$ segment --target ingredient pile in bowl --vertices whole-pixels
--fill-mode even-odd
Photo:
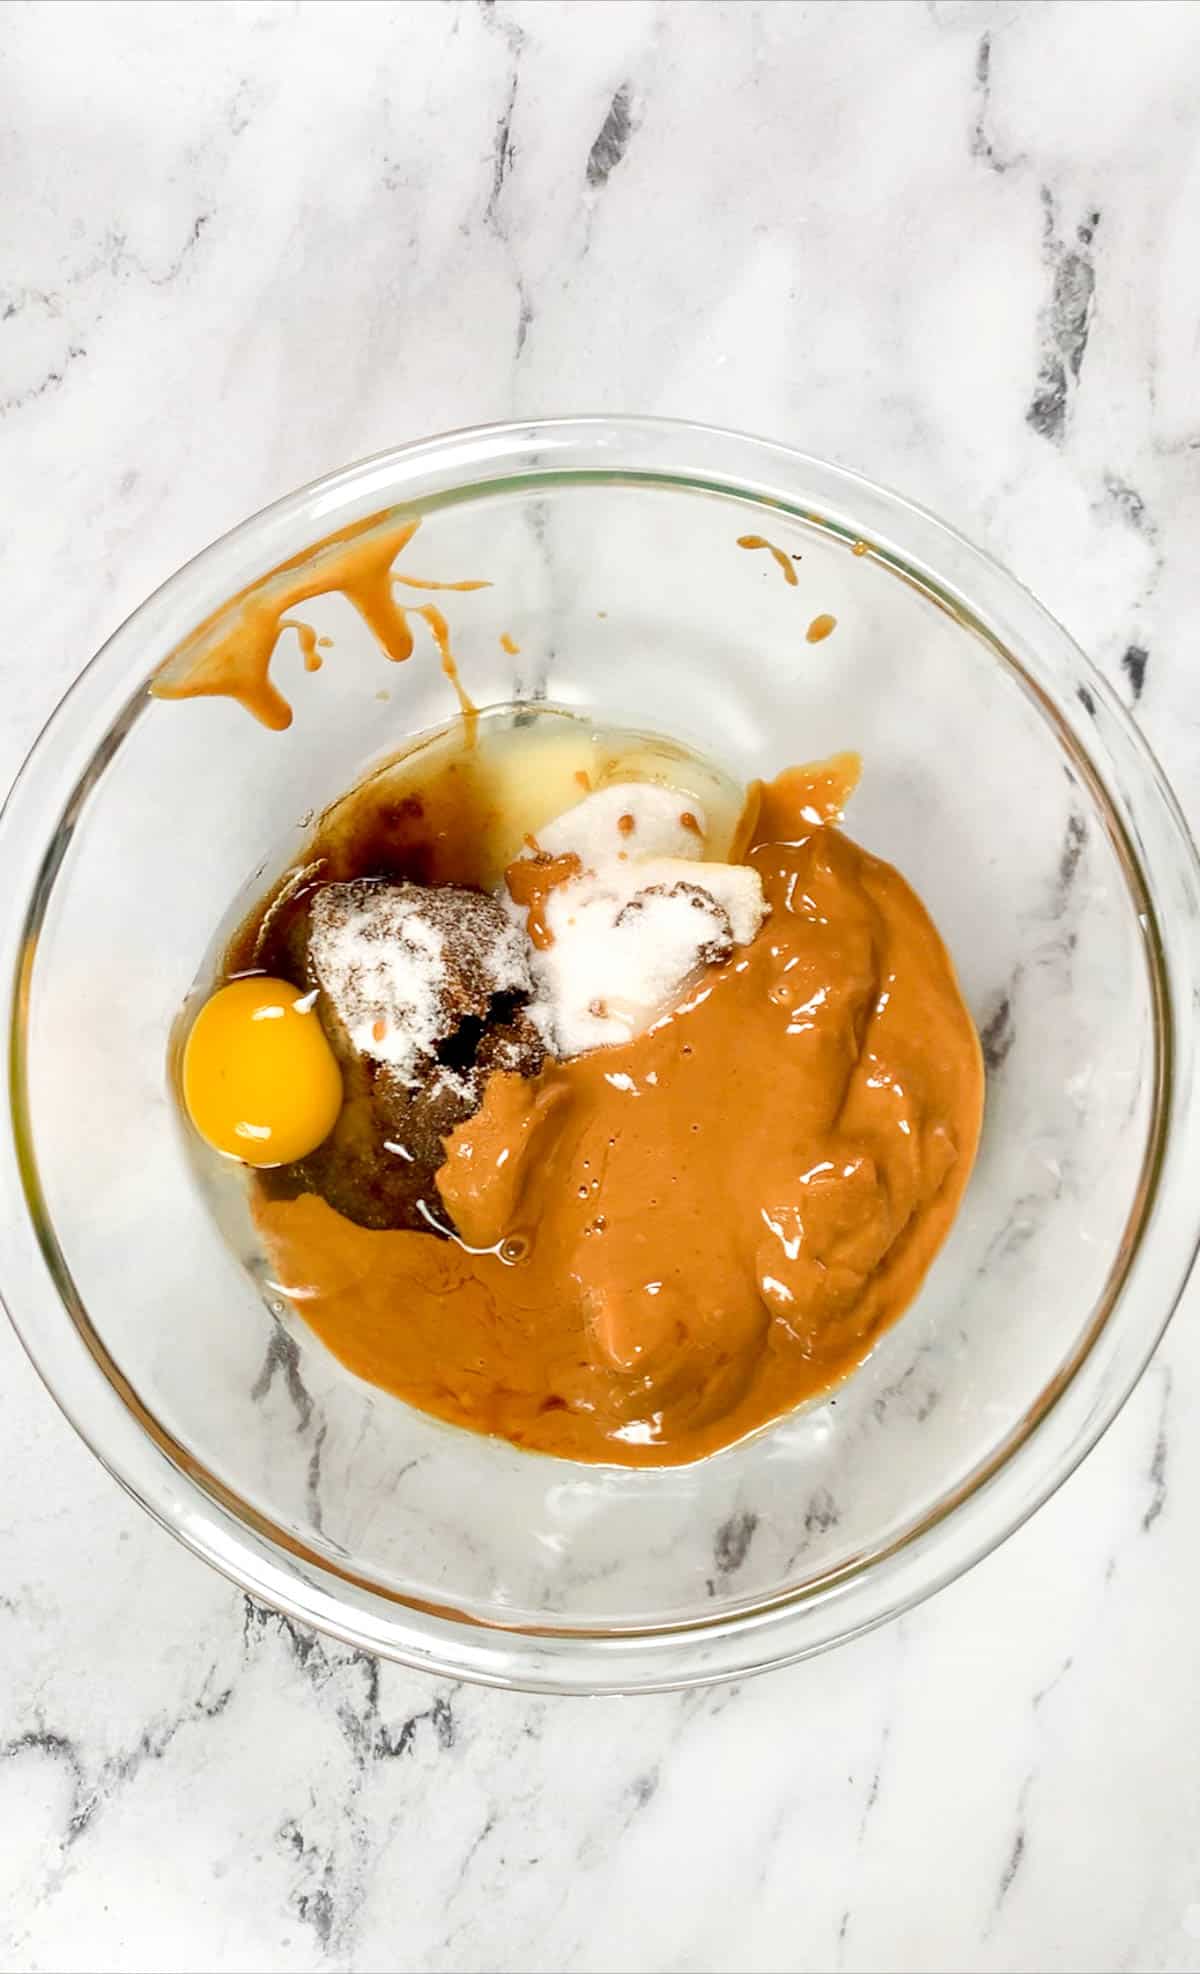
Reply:
[[[349,1369],[447,1421],[568,1459],[636,1464],[686,1463],[739,1440],[845,1376],[912,1299],[957,1210],[976,1149],[984,1088],[978,1041],[938,932],[906,882],[837,827],[858,772],[854,756],[790,771],[742,792],[686,751],[552,713],[513,712],[420,745],[334,805],[304,855],[243,924],[187,1037],[180,1080],[188,1116],[212,1152],[246,1164],[255,1221],[278,1290]]]

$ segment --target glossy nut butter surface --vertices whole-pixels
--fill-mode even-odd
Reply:
[[[686,1463],[734,1442],[844,1377],[910,1302],[951,1223],[972,1166],[982,1113],[983,1074],[978,1042],[943,944],[919,900],[897,872],[855,846],[834,824],[858,766],[851,758],[788,773],[751,792],[740,850],[759,869],[771,911],[757,939],[702,975],[671,1015],[631,1042],[546,1066],[534,1079],[493,1075],[477,1113],[451,1135],[438,1183],[440,1218],[459,1238],[358,1228],[314,1196],[258,1198],[255,1214],[281,1289],[348,1368],[446,1420],[570,1459],[640,1464]]]

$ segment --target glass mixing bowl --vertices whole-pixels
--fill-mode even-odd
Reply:
[[[717,1679],[797,1658],[870,1627],[943,1584],[1002,1539],[1061,1482],[1112,1419],[1150,1355],[1185,1281],[1197,1242],[1197,859],[1173,800],[1139,735],[1068,637],[1012,578],[936,519],[853,475],[763,441],[670,422],[590,419],[454,433],[358,464],[280,502],[201,554],[144,604],[97,656],[46,729],[11,796],[0,832],[8,905],[2,932],[13,1124],[4,1144],[0,1285],[27,1349],[64,1411],[106,1466],[162,1524],[260,1600],[357,1645],[442,1674],[557,1691],[633,1690]],[[233,593],[334,530],[388,507],[424,517],[400,567],[428,579],[490,578],[493,587],[443,600],[464,679],[481,705],[547,700],[607,722],[676,736],[745,778],[849,747],[866,761],[847,826],[918,887],[948,942],[984,1041],[990,1079],[981,1153],[962,1213],[918,1300],[849,1381],[752,1440],[688,1468],[640,1471],[574,1466],[452,1429],[355,1380],[294,1318],[272,1312],[223,1240],[192,1177],[168,1082],[167,1035],[229,901],[371,763],[455,710],[432,648],[391,666],[343,598],[325,597],[300,614],[335,642],[312,677],[289,633],[274,664],[296,718],[287,733],[266,731],[228,699],[164,703],[146,689],[170,653]],[[763,535],[790,561],[794,585],[770,553],[737,545]],[[827,612],[836,632],[809,644],[807,625]]]

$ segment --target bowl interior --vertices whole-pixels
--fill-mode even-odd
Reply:
[[[1159,1060],[1144,904],[1118,821],[1070,726],[996,637],[877,543],[858,553],[843,523],[715,486],[613,474],[508,481],[422,500],[423,523],[398,566],[427,579],[488,578],[493,586],[444,600],[464,681],[481,705],[546,699],[596,721],[657,731],[689,743],[743,778],[851,746],[865,759],[848,831],[899,867],[923,896],[949,945],[984,1042],[990,1076],[982,1148],[962,1214],[918,1301],[847,1383],[755,1439],[690,1468],[644,1471],[574,1467],[446,1428],[354,1378],[239,1265],[194,1183],[168,1085],[167,1036],[215,931],[241,886],[298,848],[313,815],[381,756],[455,711],[431,643],[392,666],[342,598],[320,598],[297,613],[333,642],[320,673],[306,674],[294,635],[280,646],[273,673],[296,711],[287,733],[268,733],[228,700],[160,703],[139,690],[98,750],[48,859],[26,988],[19,1126],[44,1248],[95,1355],[184,1471],[305,1566],[326,1565],[385,1595],[501,1625],[598,1632],[685,1625],[827,1585],[933,1523],[1027,1433],[1101,1329],[1135,1236],[1151,1159]],[[160,610],[144,651],[147,675],[203,614],[194,592]],[[793,585],[769,552],[737,545],[760,533],[791,560]],[[338,524],[311,512],[283,552]],[[838,620],[825,642],[805,639],[819,612]]]

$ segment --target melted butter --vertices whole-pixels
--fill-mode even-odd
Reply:
[[[154,697],[171,700],[217,695],[234,699],[266,727],[282,731],[292,723],[292,708],[270,678],[271,662],[282,631],[294,627],[300,636],[307,669],[313,669],[317,641],[310,626],[287,620],[287,612],[318,596],[339,592],[356,610],[386,656],[394,662],[407,661],[415,647],[407,609],[395,600],[396,585],[425,590],[469,591],[489,586],[481,580],[439,582],[395,572],[392,565],[420,527],[420,516],[399,521],[386,513],[371,516],[330,536],[251,584],[206,620],[170,658],[150,688]],[[476,713],[460,682],[443,614],[432,606],[414,606],[430,627],[446,674],[457,692],[469,732]]]
[[[451,1136],[437,1187],[460,1239],[359,1229],[313,1196],[257,1200],[256,1215],[281,1289],[350,1369],[451,1422],[571,1459],[641,1465],[689,1462],[743,1437],[843,1378],[911,1301],[957,1210],[976,1149],[984,1094],[980,1049],[945,950],[920,901],[898,874],[847,840],[834,825],[859,766],[847,756],[752,789],[741,826],[747,858],[759,869],[772,911],[756,941],[701,977],[677,1011],[631,1042],[546,1068],[533,1080],[494,1075],[478,1113]]]
[[[464,750],[460,721],[388,761],[327,811],[301,861],[323,856],[330,860],[326,875],[395,872],[429,883],[473,884],[494,891],[510,865],[537,831],[594,789],[625,781],[648,781],[674,787],[704,811],[709,824],[704,854],[721,862],[739,826],[737,786],[681,747],[637,734],[597,733],[586,720],[544,708],[533,725],[500,725],[494,715],[481,716],[473,747]]]

